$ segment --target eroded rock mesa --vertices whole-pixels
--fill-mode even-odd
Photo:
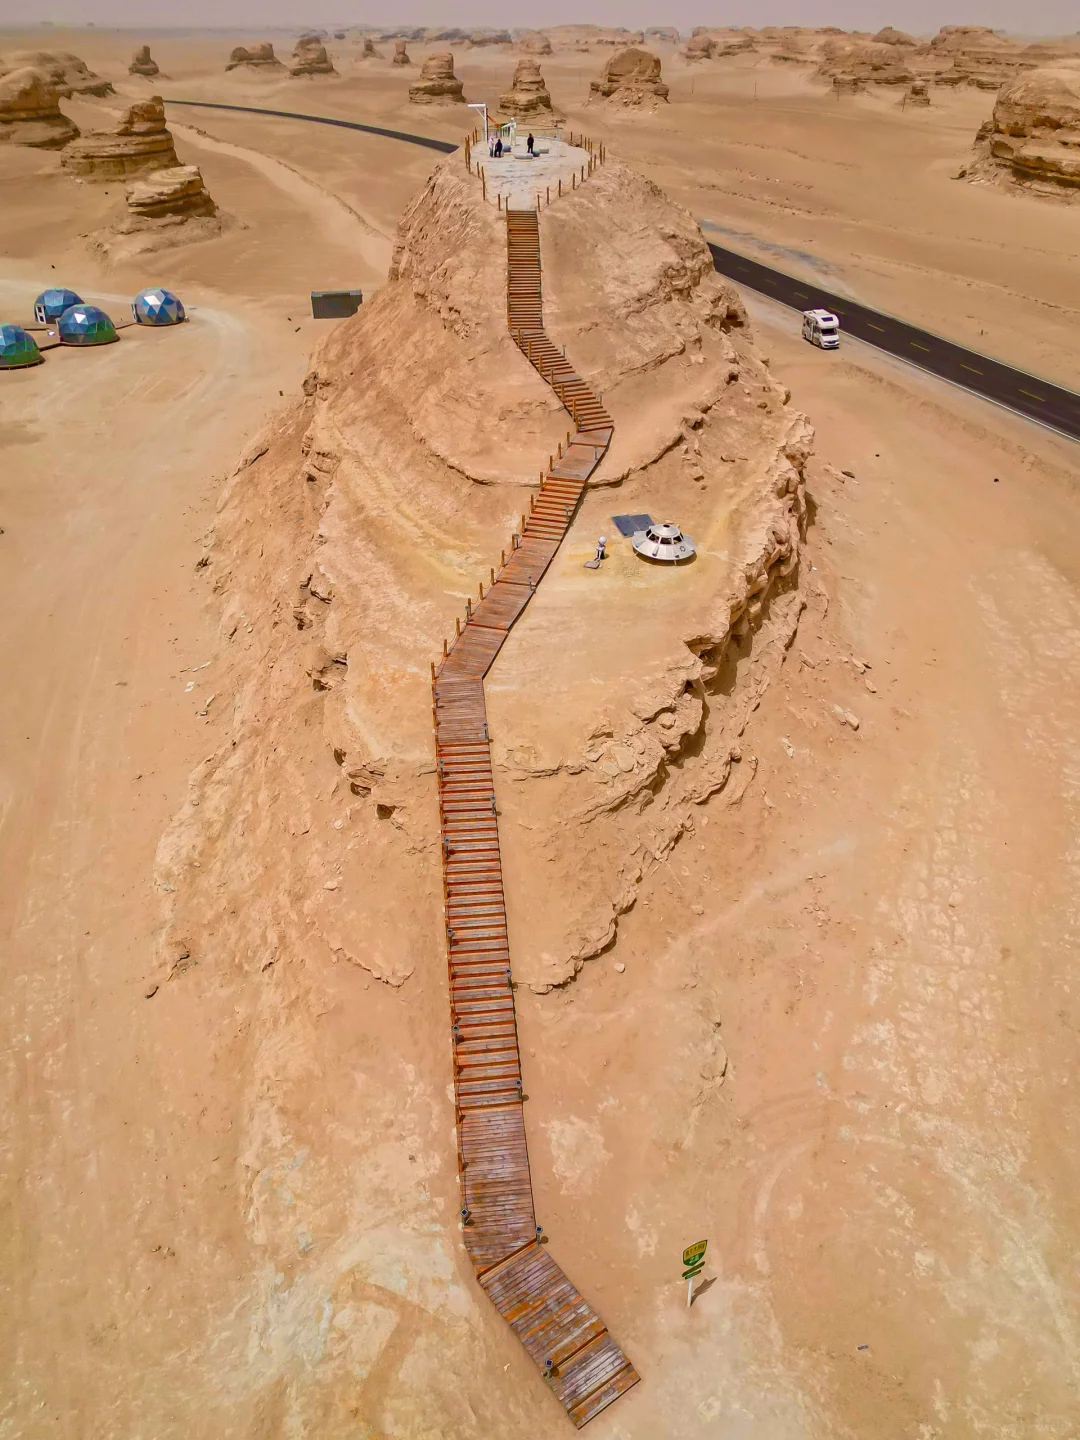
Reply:
[[[554,52],[550,37],[542,31],[526,32],[519,36],[516,43],[518,49],[524,53],[536,55],[550,55]]]
[[[131,106],[113,131],[88,134],[66,146],[61,158],[63,166],[73,174],[84,179],[106,181],[179,165],[171,132],[166,128],[164,106],[161,97],[155,96]]]
[[[132,181],[126,186],[125,209],[114,225],[92,237],[92,246],[111,260],[128,259],[138,255],[216,237],[226,227],[226,220],[208,192],[199,167],[178,165],[151,172]]]
[[[609,103],[630,108],[645,109],[667,102],[669,92],[661,77],[661,62],[658,56],[643,49],[631,47],[619,51],[608,60],[600,78],[591,82],[587,104]]]
[[[407,43],[405,39],[398,39],[394,41],[394,52],[391,63],[395,66],[410,66],[412,62],[406,47]]]
[[[261,71],[284,70],[284,63],[275,56],[273,44],[269,42],[262,42],[248,47],[238,46],[233,49],[225,68],[227,72],[240,68]]]
[[[465,104],[462,81],[457,78],[454,71],[454,60],[451,52],[442,52],[431,55],[424,60],[419,78],[410,85],[409,99],[412,104]]]
[[[227,721],[217,753],[192,776],[191,797],[160,848],[158,877],[173,909],[165,950],[189,963],[235,965],[255,976],[274,961],[348,962],[391,986],[407,985],[443,936],[428,664],[516,525],[543,461],[567,432],[567,414],[506,333],[506,225],[456,155],[441,163],[403,215],[388,280],[363,312],[328,335],[300,396],[250,445],[228,488],[210,561],[225,642],[215,686]],[[804,519],[803,472],[812,433],[755,349],[737,291],[718,275],[694,218],[630,168],[609,160],[580,190],[543,211],[545,326],[611,408],[617,434],[593,484],[623,483],[618,498],[587,495],[583,514],[499,658],[500,681],[488,691],[510,895],[529,895],[530,921],[515,934],[514,975],[540,991],[567,982],[589,958],[609,949],[645,875],[694,830],[707,805],[733,802],[753,780],[755,763],[739,736],[788,651],[801,611],[798,564]],[[576,576],[607,516],[627,505],[679,522],[702,545],[694,566],[657,578],[619,541],[585,612]],[[240,903],[250,874],[261,875],[259,906]]]
[[[290,76],[297,78],[338,75],[324,45],[318,39],[304,38],[297,42],[289,69]]]
[[[60,95],[47,74],[33,68],[13,70],[0,78],[0,141],[36,148],[59,149],[79,137],[79,129],[59,108]]]
[[[71,52],[61,51],[15,51],[0,57],[0,75],[27,68],[35,69],[43,73],[62,99],[75,95],[88,95],[101,98],[115,93],[112,83],[92,71],[81,58]]]
[[[995,104],[992,118],[981,127],[975,143],[975,160],[967,169],[966,178],[1034,189],[1040,193],[1074,198],[1080,195],[1080,65],[1062,66],[1032,71],[1002,89]]]
[[[153,59],[148,45],[143,45],[135,52],[129,67],[129,73],[146,78],[156,78],[160,73],[160,68]]]
[[[510,91],[500,97],[499,108],[504,115],[526,119],[551,118],[555,112],[539,63],[533,58],[522,58],[516,65]]]

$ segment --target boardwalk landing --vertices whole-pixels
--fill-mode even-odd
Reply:
[[[483,679],[516,620],[525,609],[569,527],[587,480],[610,444],[613,423],[599,400],[543,332],[539,231],[536,211],[508,211],[508,325],[517,343],[574,418],[577,431],[544,479],[520,536],[514,535],[511,553],[476,606],[469,606],[465,625],[436,672],[433,689],[444,870],[444,888],[464,1243],[482,1286],[531,1356],[579,1429],[640,1379],[604,1324],[546,1252],[537,1230],[523,1112],[522,1083]]]

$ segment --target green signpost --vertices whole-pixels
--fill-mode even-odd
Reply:
[[[688,1282],[687,1301],[688,1308],[692,1305],[694,1288],[694,1281],[704,1268],[704,1261],[709,1240],[701,1240],[684,1249],[682,1254],[683,1274],[682,1278]]]

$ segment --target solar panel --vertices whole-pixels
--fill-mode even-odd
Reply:
[[[651,517],[645,513],[636,515],[622,515],[612,517],[614,523],[621,534],[626,537],[632,537],[634,533],[646,529],[652,522]]]

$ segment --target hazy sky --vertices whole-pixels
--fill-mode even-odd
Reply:
[[[723,5],[704,0],[546,0],[542,6],[509,6],[496,0],[359,0],[141,0],[0,0],[0,24],[40,22],[156,28],[211,26],[257,27],[261,24],[296,27],[355,24],[482,25],[518,26],[581,22],[628,26],[673,25],[687,31],[696,25],[837,25],[847,29],[875,30],[888,22],[913,33],[933,33],[943,24],[981,24],[1028,33],[1062,34],[1080,30],[1080,7],[1075,0],[925,0],[740,0],[727,0]]]

